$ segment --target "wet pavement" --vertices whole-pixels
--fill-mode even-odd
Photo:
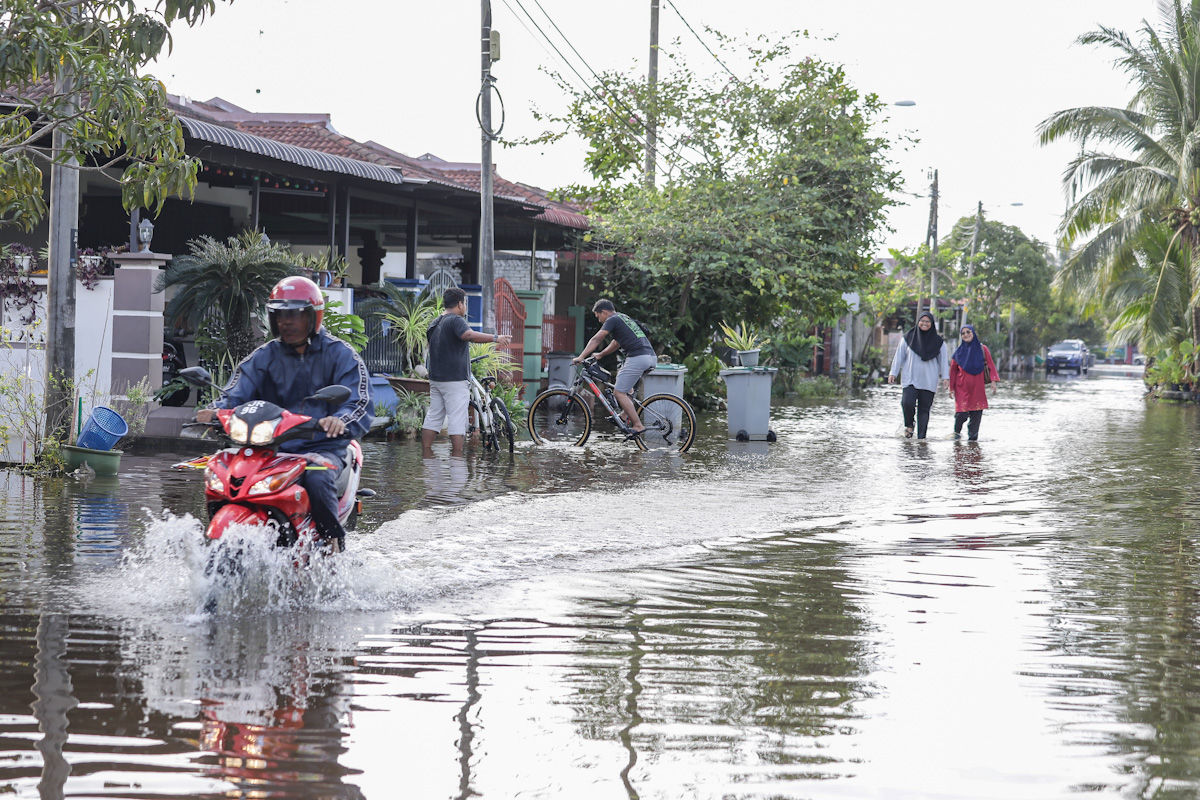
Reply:
[[[853,400],[795,402],[772,409],[777,444],[728,442],[722,418],[703,418],[694,453],[643,453],[609,436],[581,448],[519,446],[516,453],[423,459],[412,442],[368,443],[365,483],[378,491],[344,557],[299,572],[283,553],[248,551],[246,572],[223,583],[217,614],[199,613],[207,589],[199,537],[200,475],[170,471],[171,456],[126,456],[116,479],[42,481],[0,473],[0,793],[16,797],[541,798],[1074,797],[1089,791],[1175,799],[1200,795],[1197,458],[1200,406],[1143,401],[1141,382],[1115,367],[1084,376],[1002,382],[977,444],[948,440],[953,406],[940,395],[925,443],[899,438],[899,389],[881,387]]]

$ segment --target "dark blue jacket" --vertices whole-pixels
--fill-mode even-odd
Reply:
[[[279,450],[293,453],[314,452],[334,454],[342,460],[349,440],[360,438],[369,430],[373,406],[369,372],[364,362],[349,344],[331,335],[322,328],[311,340],[303,355],[276,339],[259,347],[238,365],[225,389],[227,393],[211,404],[210,408],[230,408],[254,400],[265,400],[295,413],[304,414],[318,419],[331,415],[338,416],[347,424],[343,435],[331,440],[320,430],[314,440],[296,439],[282,443]],[[351,390],[351,400],[334,410],[318,401],[303,402],[320,389],[338,383]]]

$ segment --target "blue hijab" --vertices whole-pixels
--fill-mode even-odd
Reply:
[[[985,367],[985,359],[983,347],[975,330],[972,325],[964,325],[961,329],[970,329],[973,335],[971,343],[961,343],[952,356],[954,361],[966,372],[973,375],[979,375]]]

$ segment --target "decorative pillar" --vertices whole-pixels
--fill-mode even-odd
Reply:
[[[537,285],[544,293],[544,309],[547,314],[552,315],[556,312],[556,298],[555,291],[560,278],[559,274],[553,270],[536,272]]]
[[[377,284],[380,280],[382,263],[387,253],[386,249],[379,246],[378,240],[374,231],[367,231],[363,237],[363,247],[357,248],[361,269],[361,285]]]
[[[162,387],[163,313],[165,298],[163,293],[155,293],[154,285],[162,267],[172,259],[173,255],[148,252],[129,252],[111,255],[111,259],[116,265],[114,280],[111,393],[122,397],[127,387],[147,378],[152,391]]]

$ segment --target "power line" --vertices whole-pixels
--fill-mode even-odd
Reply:
[[[616,113],[609,103],[596,91],[544,31],[520,0],[513,0],[538,31],[541,36],[557,53],[561,62],[573,72],[587,91],[601,103],[611,116],[632,133],[639,143],[648,147],[644,132],[635,127],[622,116]],[[553,27],[594,77],[608,92],[610,97],[628,114],[633,117],[639,117],[637,110],[625,104],[600,76],[594,71],[537,0],[539,8]],[[694,162],[672,149],[671,153],[674,157],[696,167]],[[663,167],[670,167],[669,163],[663,161]]]
[[[697,40],[730,75],[732,77],[740,83],[745,86],[745,82],[732,71],[716,54],[698,34],[695,30],[682,14],[671,0],[665,0],[668,4]]]

